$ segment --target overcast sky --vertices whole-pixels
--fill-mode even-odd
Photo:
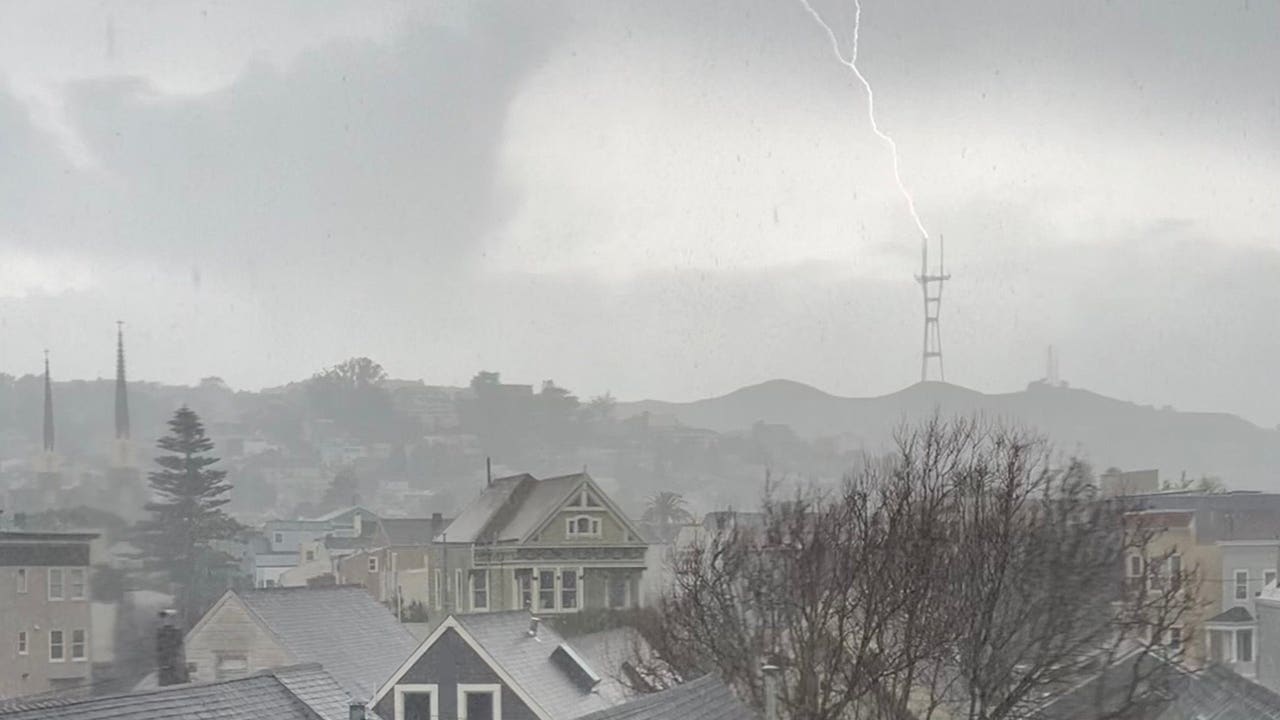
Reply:
[[[27,2],[0,4],[0,372],[34,373],[47,346],[58,378],[110,376],[115,319],[127,320],[132,377],[186,383],[211,374],[252,389],[297,379],[352,355],[371,355],[396,376],[463,385],[480,368],[529,384],[550,378],[583,394],[692,399],[781,376],[850,396],[894,392],[919,378],[919,238],[893,183],[889,155],[866,121],[866,95],[798,0],[531,3],[143,2]],[[949,381],[987,392],[1016,390],[1043,374],[1046,345],[1058,346],[1062,377],[1074,385],[1142,403],[1238,413],[1268,426],[1280,422],[1276,376],[1280,355],[1280,4],[1272,0],[1109,2],[864,0],[859,65],[875,87],[879,124],[898,139],[903,174],[929,231],[945,235],[950,272],[942,323]],[[852,0],[814,3],[851,41]]]

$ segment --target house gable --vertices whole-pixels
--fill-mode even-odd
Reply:
[[[501,717],[505,720],[552,720],[536,709],[535,703],[482,649],[453,618],[448,618],[423,644],[379,691],[373,700],[373,708],[379,716],[388,720],[405,720],[396,716],[396,688],[434,689],[436,696],[431,703],[441,718],[459,717],[459,686],[498,686],[500,694]]]
[[[188,633],[185,640],[187,660],[194,665],[193,680],[210,681],[227,678],[218,676],[220,665],[225,673],[247,674],[261,670],[293,664],[294,660],[277,639],[256,617],[233,592],[227,592],[215,605]]]
[[[532,542],[551,544],[566,542],[591,541],[614,544],[644,544],[644,537],[621,510],[596,484],[589,476],[583,474],[581,482],[576,485],[550,514],[530,533],[521,540],[525,543]],[[585,518],[588,531],[586,535],[569,532],[568,522]],[[590,533],[598,526],[598,534]]]

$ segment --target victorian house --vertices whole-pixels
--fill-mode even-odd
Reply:
[[[435,540],[431,549],[430,607],[439,612],[462,613],[528,609],[538,614],[568,613],[597,608],[623,609],[643,605],[641,578],[646,568],[647,544],[641,532],[585,472],[540,480],[528,474],[494,479]]]

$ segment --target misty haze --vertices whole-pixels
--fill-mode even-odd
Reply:
[[[1097,720],[1280,719],[1280,382],[1280,5],[1272,0],[1161,3],[873,0],[178,2],[16,0],[0,6],[0,720],[215,717],[317,720]]]

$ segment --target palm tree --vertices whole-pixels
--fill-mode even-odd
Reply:
[[[688,510],[683,496],[678,493],[667,491],[662,491],[650,497],[647,501],[647,505],[642,517],[643,521],[662,525],[681,524],[691,522],[694,518]]]

